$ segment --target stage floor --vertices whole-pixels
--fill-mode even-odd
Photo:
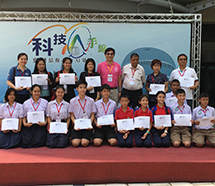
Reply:
[[[156,182],[182,182],[180,181],[192,182],[215,181],[215,149],[210,147],[199,148],[193,147],[187,149],[183,147],[179,148],[170,147],[170,148],[128,148],[110,147],[106,145],[101,147],[96,147],[90,146],[85,148],[81,147],[77,148],[70,147],[63,149],[50,149],[45,147],[32,149],[24,149],[20,148],[4,150],[0,149],[0,168],[1,172],[0,177],[0,185],[39,185],[46,184],[50,185],[57,184],[70,184],[115,183],[133,183]]]

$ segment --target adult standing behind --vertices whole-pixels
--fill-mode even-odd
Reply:
[[[118,105],[118,99],[121,94],[122,81],[121,74],[121,66],[117,63],[113,61],[115,54],[115,50],[112,48],[107,48],[104,53],[105,55],[106,61],[103,62],[98,65],[97,72],[100,74],[101,78],[101,84],[108,84],[111,88],[111,92],[110,99],[114,100]],[[117,89],[117,87],[119,89],[119,93]]]
[[[47,71],[46,67],[46,63],[44,59],[45,58],[37,58],[35,64],[34,70],[32,74],[48,74],[48,86],[46,85],[41,86],[42,90],[40,97],[46,99],[48,101],[50,101],[51,97],[51,93],[53,85],[53,77],[52,73]]]
[[[7,80],[7,85],[12,88],[13,88],[17,91],[17,95],[16,100],[17,102],[22,104],[25,101],[30,97],[29,93],[30,87],[26,87],[24,88],[23,86],[19,87],[16,87],[15,84],[15,77],[18,76],[31,76],[31,71],[26,66],[28,59],[28,58],[27,54],[23,53],[19,53],[17,58],[18,60],[18,65],[14,67],[11,68],[8,75]]]
[[[122,85],[123,87],[122,94],[127,94],[129,97],[130,101],[129,106],[134,108],[138,106],[139,106],[138,99],[139,101],[139,96],[142,95],[142,89],[145,82],[145,72],[144,68],[140,65],[139,64],[139,55],[136,53],[132,53],[130,57],[130,61],[131,63],[124,66],[122,70]]]
[[[162,62],[160,60],[156,59],[154,59],[151,63],[151,67],[153,71],[153,73],[149,74],[147,77],[146,83],[145,87],[146,89],[149,93],[149,107],[151,108],[156,105],[156,96],[154,95],[150,95],[151,90],[150,88],[150,84],[164,84],[165,86],[164,92],[166,93],[168,90],[168,80],[166,74],[161,73],[160,70],[162,66]]]
[[[80,80],[86,81],[86,77],[95,76],[99,76],[100,78],[100,74],[97,72],[95,72],[96,64],[94,60],[95,59],[90,58],[89,57],[86,61],[84,69],[85,71],[80,74]],[[99,91],[100,87],[96,87],[91,86],[87,87],[87,90],[86,95],[92,98],[97,102],[100,97]]]
[[[60,79],[60,75],[58,74],[63,73],[75,73],[75,81],[79,80],[78,79],[78,78],[72,67],[72,59],[68,57],[64,57],[66,58],[63,58],[62,63],[62,70],[59,71],[55,73],[54,78],[54,87],[58,86],[59,84]],[[74,96],[75,98],[75,93],[74,91],[75,85],[63,85],[65,90],[64,98],[63,99],[68,102],[70,102],[70,101]]]
[[[181,54],[177,57],[177,61],[179,65],[179,67],[171,72],[169,80],[170,84],[172,80],[175,79],[185,78],[194,78],[194,85],[188,88],[182,87],[185,90],[186,94],[186,100],[188,105],[192,108],[192,100],[193,102],[192,90],[194,90],[198,87],[199,83],[197,75],[194,69],[189,67],[187,67],[187,59],[188,59],[186,55],[185,54]]]

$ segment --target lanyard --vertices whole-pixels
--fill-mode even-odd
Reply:
[[[154,80],[153,75],[152,73],[151,78],[154,84],[155,84],[155,83],[160,76],[160,72],[155,78]]]
[[[132,79],[136,71],[136,68],[134,71],[133,68],[131,68],[132,75]]]
[[[86,112],[84,110],[86,105],[87,99],[85,99],[85,102],[83,107],[79,99],[78,100],[78,101],[83,111],[84,114]]]
[[[113,68],[113,64],[112,64],[110,69],[108,64],[107,67],[109,71],[109,73],[110,75]]]
[[[8,105],[7,109],[8,107],[8,111],[11,118],[13,114],[17,103],[16,102],[13,109],[11,113],[10,110],[9,105]]]
[[[204,115],[205,117],[206,115],[206,113],[208,109],[205,110],[201,109],[203,111]]]
[[[39,99],[37,107],[35,108],[33,103],[31,98],[31,103],[35,111],[37,111],[38,108],[40,104],[41,100],[42,99]]]
[[[183,77],[186,71],[186,68],[183,72],[182,70],[183,73],[181,75],[181,70],[178,71],[180,76]]]
[[[102,103],[104,111],[105,111],[105,114],[107,114],[110,104],[110,101],[109,103],[106,110],[105,109],[105,105]]]
[[[182,111],[178,105],[178,108],[182,114],[185,107],[184,104],[182,109]]]
[[[56,103],[56,108],[58,113],[58,117],[60,114],[59,114],[63,104],[62,102],[59,109],[58,110],[58,105]]]
[[[89,78],[91,76],[93,76],[93,72],[92,74],[88,73]]]
[[[22,77],[23,75],[24,77],[25,71],[22,73],[23,72],[19,69],[18,69]]]

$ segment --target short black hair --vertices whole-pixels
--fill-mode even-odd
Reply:
[[[18,61],[22,56],[26,56],[27,60],[28,59],[28,55],[25,53],[19,53],[17,57]]]
[[[126,94],[121,94],[120,98],[118,99],[121,100],[121,98],[128,98],[129,100],[129,96]]]
[[[176,91],[176,95],[184,93],[186,95],[185,91],[183,89],[179,89]]]
[[[65,92],[65,88],[61,85],[59,85],[56,87],[56,91],[59,89],[63,89],[64,93]]]
[[[179,83],[180,85],[180,81],[178,79],[174,79],[171,81],[171,85],[173,83]]]
[[[92,62],[94,66],[93,72],[95,72],[96,64],[94,59],[90,58],[88,58],[85,63],[84,69],[86,73],[87,71],[88,73],[87,64],[90,62]]]
[[[145,97],[148,99],[149,102],[149,98],[146,94],[142,94],[141,96],[140,94],[138,101],[139,101],[143,100],[141,99]]]
[[[115,50],[112,48],[110,47],[106,49],[104,53],[106,55],[109,51],[113,51],[114,56],[115,54]]]
[[[130,55],[130,59],[133,57],[138,57],[139,59],[139,55],[137,53],[133,53]]]
[[[17,96],[17,93],[15,89],[13,88],[8,88],[5,94],[4,99],[7,103],[9,101],[8,97],[11,92],[14,92],[15,94],[15,100]]]
[[[188,58],[186,54],[179,54],[177,58],[178,61],[181,56],[182,56],[186,57],[186,61]]]
[[[100,91],[105,90],[103,89],[111,90],[111,87],[107,84],[103,84],[100,89]]]
[[[199,99],[203,98],[204,97],[209,98],[209,94],[205,93],[201,93],[199,97]]]
[[[158,91],[156,94],[156,98],[157,98],[159,94],[163,94],[165,97],[166,95],[164,91]]]
[[[31,90],[32,92],[35,87],[39,87],[41,92],[42,90],[42,89],[40,85],[36,84],[32,85],[32,86],[30,90]]]
[[[87,82],[86,81],[81,79],[82,80],[79,80],[76,84],[76,88],[83,84],[86,85],[87,88]]]

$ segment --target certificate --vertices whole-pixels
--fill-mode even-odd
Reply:
[[[191,114],[174,114],[174,120],[177,122],[173,125],[176,126],[192,126],[191,119]]]
[[[172,107],[176,102],[177,104],[178,99],[174,96],[174,97],[167,98],[165,101],[167,107]]]
[[[49,133],[65,133],[63,134],[67,133],[67,123],[63,122],[51,122],[50,125]]]
[[[90,77],[85,77],[86,82],[88,83],[88,88],[89,86],[96,87],[100,87],[101,85],[101,80],[100,76],[92,76]]]
[[[91,120],[89,119],[75,119],[75,123],[74,128],[75,130],[80,129],[85,129],[92,128]]]
[[[61,73],[59,74],[60,78],[59,84],[64,85],[74,85],[75,83],[75,73]]]
[[[3,131],[4,130],[18,130],[19,123],[19,119],[11,118],[6,118],[8,119],[3,119],[2,122],[1,130]]]
[[[100,125],[104,126],[105,125],[110,125],[114,124],[114,119],[113,114],[109,114],[111,115],[105,115],[97,118],[97,124]]]
[[[155,115],[154,117],[154,121],[155,127],[162,127],[160,126],[167,127],[171,127],[171,116],[169,115]]]
[[[32,84],[44,85],[48,85],[48,79],[47,81],[48,77],[48,74],[32,74]]]
[[[31,87],[31,77],[19,76],[15,76],[15,84],[16,88],[23,86],[24,88],[29,87]]]
[[[134,124],[133,119],[119,119],[121,120],[117,120],[117,127],[118,131],[123,130],[134,130]]]
[[[165,89],[165,85],[163,84],[150,84],[150,87],[149,87],[151,90],[152,91],[148,93],[151,95],[157,95],[155,94],[159,91],[164,91]]]
[[[32,123],[45,122],[45,120],[44,111],[37,111],[33,112],[27,112],[27,117],[28,123]]]
[[[208,117],[206,118],[199,119],[197,120],[201,123],[200,124],[196,126],[200,127],[210,127],[214,125],[211,121],[212,120],[214,120],[214,117]]]
[[[180,85],[182,87],[187,87],[188,88],[194,85],[194,78],[184,77],[179,77]]]
[[[134,120],[134,127],[137,128],[143,128],[141,127],[146,128],[148,129],[150,126],[150,117],[148,116],[138,116],[140,117],[135,117]]]

